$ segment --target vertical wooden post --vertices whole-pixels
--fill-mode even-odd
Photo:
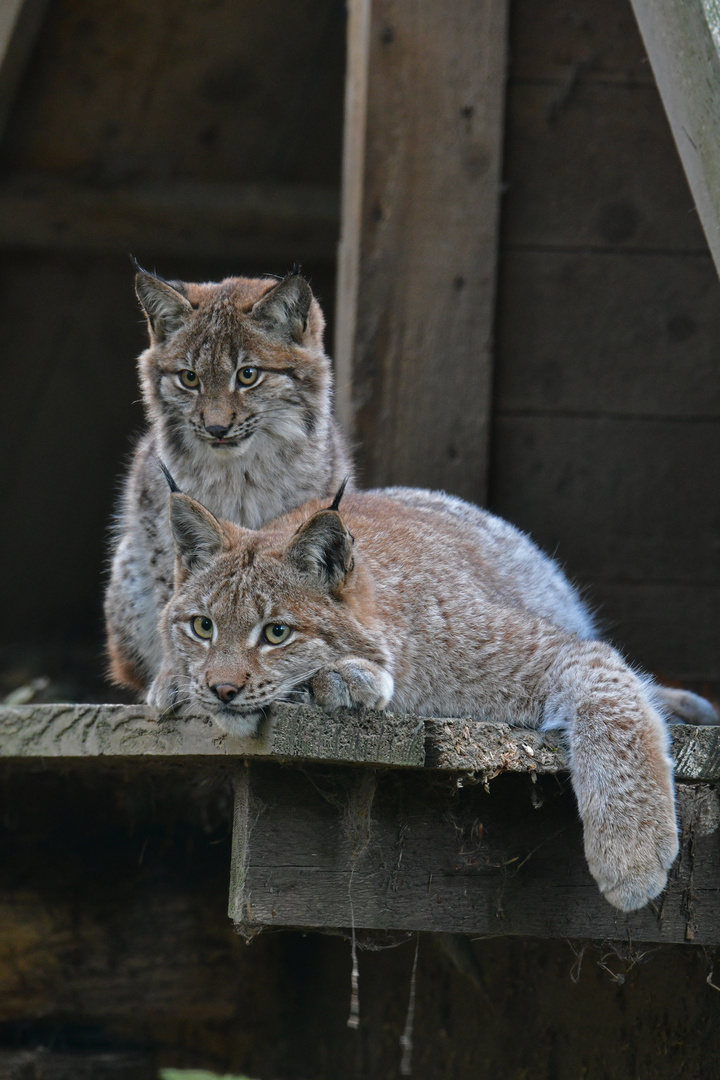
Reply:
[[[443,488],[477,501],[485,500],[491,375],[491,344],[496,272],[508,0],[350,0],[343,190],[336,347],[339,415],[358,441],[362,483],[369,485],[400,483]]]
[[[0,140],[3,133],[13,101],[16,90],[45,15],[49,0],[0,0]]]

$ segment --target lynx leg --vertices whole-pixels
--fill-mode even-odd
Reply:
[[[570,744],[571,776],[583,825],[585,852],[591,872],[608,901],[625,912],[639,908],[662,891],[679,848],[666,724],[652,702],[654,688],[635,675],[614,650],[601,642],[577,642],[566,645],[550,673],[555,685],[547,700],[547,708],[566,721]]]

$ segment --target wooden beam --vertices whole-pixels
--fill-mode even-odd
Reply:
[[[447,932],[484,936],[510,935],[720,945],[720,800],[710,785],[677,786],[682,848],[666,891],[657,903],[626,916],[603,899],[587,868],[575,801],[569,786],[552,777],[505,776],[494,781],[488,792],[481,786],[458,788],[449,775],[444,783],[421,774],[356,773],[335,769],[283,772],[258,762],[250,764],[238,781],[229,913],[242,934],[251,937],[265,927],[346,928]]]
[[[3,135],[16,92],[47,9],[49,0],[4,0],[0,5],[0,142]]]
[[[20,174],[4,179],[0,184],[0,248],[72,249],[97,252],[172,254],[235,259],[245,261],[269,260],[289,267],[298,260],[334,263],[338,228],[338,192],[331,188],[287,185],[244,185],[195,182],[149,183],[104,187],[41,174]]]
[[[361,713],[342,709],[331,715],[318,708],[278,705],[273,722],[262,727],[254,739],[229,736],[210,722],[197,719],[157,719],[145,706],[99,705],[33,705],[0,708],[0,758],[36,759],[117,758],[133,760],[167,758],[186,759],[271,757],[275,760],[339,761],[370,765],[420,767],[424,763],[423,719],[370,710]]]
[[[341,239],[338,282],[336,354],[339,416],[361,442],[361,473],[366,484],[415,483],[446,489],[479,502],[485,498],[491,370],[491,337],[494,305],[504,98],[507,0],[460,0],[449,6],[430,0],[354,0],[350,3]]]
[[[631,0],[677,146],[716,267],[720,272],[720,59],[702,0]]]

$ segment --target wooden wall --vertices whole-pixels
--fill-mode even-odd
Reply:
[[[628,2],[514,0],[505,154],[506,190],[502,223],[490,491],[492,508],[528,530],[583,583],[603,625],[632,658],[671,678],[720,680],[720,501],[720,288]]]

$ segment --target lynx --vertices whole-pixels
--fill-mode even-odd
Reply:
[[[175,490],[171,497],[171,524],[177,554],[175,591],[162,616],[163,662],[147,698],[156,709],[211,717],[227,732],[250,735],[274,702],[314,700],[325,707],[360,705],[435,716],[466,716],[544,729],[565,728],[570,748],[571,776],[584,828],[585,850],[591,872],[609,902],[624,911],[639,908],[661,891],[678,849],[671,764],[663,708],[679,706],[702,715],[708,703],[682,691],[665,691],[634,671],[610,645],[597,640],[590,616],[560,569],[523,535],[501,519],[448,496],[409,489],[354,493],[326,508],[316,500],[255,531],[220,521],[196,501]]]
[[[139,358],[140,381],[150,429],[139,445],[124,488],[105,608],[111,675],[116,682],[144,691],[157,672],[160,661],[158,618],[172,591],[174,555],[168,517],[167,489],[157,459],[165,460],[184,488],[219,516],[253,529],[316,496],[331,494],[352,470],[345,445],[332,416],[331,366],[323,347],[324,316],[306,281],[295,272],[282,280],[233,278],[214,284],[171,283],[139,269],[135,289],[147,317],[150,346]]]

